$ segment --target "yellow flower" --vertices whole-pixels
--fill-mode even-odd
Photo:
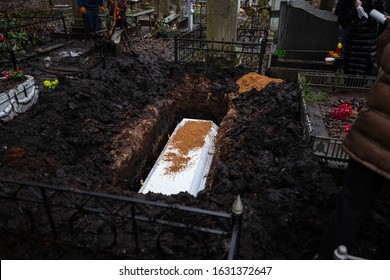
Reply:
[[[45,85],[43,86],[47,88],[50,87],[51,83],[49,80],[48,80],[46,80],[42,83]]]
[[[338,43],[337,48],[341,49],[343,45],[341,44],[343,43]]]
[[[52,82],[48,81],[50,80],[45,80],[43,84],[44,84],[44,87],[49,89],[50,90],[54,90],[59,83],[59,82],[57,79]]]

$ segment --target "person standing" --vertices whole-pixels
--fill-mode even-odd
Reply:
[[[82,15],[85,26],[86,31],[88,34],[92,34],[97,31],[101,31],[101,19],[99,15],[99,8],[103,13],[105,9],[103,4],[103,0],[77,0],[77,3],[80,8],[80,11]]]
[[[115,8],[115,1],[117,1],[116,10],[116,27],[124,28],[128,27],[126,11],[127,11],[127,5],[126,0],[106,0],[108,9],[109,10],[109,14],[111,18],[113,17]]]
[[[384,4],[383,0],[339,0],[336,6],[335,13],[338,17],[338,21],[340,26],[340,41],[343,45],[343,53],[344,73],[349,74],[372,75],[376,58],[378,31],[378,24],[377,20],[370,16],[371,11],[375,10],[380,12],[384,12]]]
[[[388,24],[380,39],[384,46],[383,51],[379,48],[380,66],[377,79],[369,93],[366,105],[361,109],[355,122],[343,142],[343,148],[350,157],[350,161],[347,168],[342,189],[337,198],[336,207],[331,216],[318,250],[318,259],[332,259],[334,251],[339,245],[351,246],[358,234],[375,201],[377,196],[385,186],[390,186],[390,25]],[[390,245],[390,232],[383,244]],[[385,252],[388,259],[390,252],[390,248],[386,248]],[[385,258],[383,255],[378,258]]]

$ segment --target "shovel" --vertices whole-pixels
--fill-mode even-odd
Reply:
[[[121,35],[123,31],[122,29],[117,29],[119,30],[115,30],[111,37],[111,41],[112,41],[116,44],[120,43],[121,39]]]

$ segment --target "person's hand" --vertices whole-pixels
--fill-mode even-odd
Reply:
[[[81,14],[86,14],[86,8],[83,6],[81,6],[80,9]]]
[[[390,16],[385,16],[385,22],[384,20],[383,24],[386,25],[390,24]]]
[[[355,3],[355,7],[357,8],[361,6],[362,4],[361,0],[356,0]]]

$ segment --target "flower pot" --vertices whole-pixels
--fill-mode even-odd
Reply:
[[[38,97],[38,92],[33,76],[26,75],[27,79],[19,84],[15,87],[9,90],[0,93],[0,120],[5,122],[10,120],[19,114],[24,112],[28,109],[37,101]]]

